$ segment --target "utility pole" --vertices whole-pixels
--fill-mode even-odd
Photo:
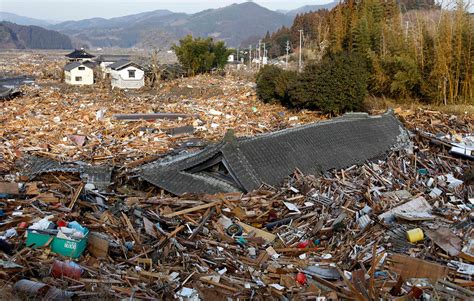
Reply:
[[[303,29],[299,29],[301,30],[298,30],[300,34],[299,47],[299,72],[301,72],[302,68],[302,43],[303,33]]]
[[[237,62],[239,62],[239,52],[240,52],[239,48],[237,48]]]
[[[266,51],[266,43],[263,43],[263,52],[262,61],[262,65],[266,64],[265,63],[265,60],[267,56]]]
[[[289,40],[287,40],[286,45],[286,69],[288,69],[288,61],[290,46]]]
[[[249,67],[252,68],[252,45],[249,45]]]
[[[258,45],[258,66],[260,69],[262,60],[261,55],[261,40],[259,40]]]

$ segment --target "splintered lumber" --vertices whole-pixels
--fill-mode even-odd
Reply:
[[[199,234],[199,233],[203,227],[212,216],[215,212],[215,207],[212,207],[208,214],[204,217],[202,219],[198,226],[193,232],[189,238],[190,239],[194,239],[197,234]]]
[[[271,233],[254,227],[246,224],[242,222],[238,221],[237,224],[241,226],[246,232],[251,233],[253,232],[254,233],[256,237],[260,237],[264,239],[264,240],[268,242],[273,242],[275,239],[276,237],[277,236]]]
[[[240,291],[239,289],[232,287],[216,282],[209,279],[208,279],[201,277],[200,280],[201,281],[214,286],[228,290],[233,292],[236,293]]]
[[[192,117],[192,115],[180,113],[154,113],[142,114],[138,113],[136,114],[117,114],[113,115],[113,118],[119,120],[128,121],[147,120],[166,119],[171,120],[175,120],[179,118],[187,118]]]
[[[71,201],[68,207],[70,209],[72,209],[77,201],[82,191],[85,186],[84,182],[83,184],[82,182],[75,192]]]
[[[211,207],[213,207],[222,203],[222,201],[217,201],[210,203],[201,205],[191,208],[186,209],[168,214],[164,215],[164,217],[169,218],[185,214],[197,211]]]

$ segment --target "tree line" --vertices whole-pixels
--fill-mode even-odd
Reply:
[[[448,7],[442,8],[431,0],[404,0],[400,2],[393,0],[345,0],[329,11],[325,10],[297,15],[291,28],[284,27],[272,34],[268,33],[263,40],[269,48],[269,55],[274,57],[284,55],[286,41],[290,40],[292,48],[297,51],[299,36],[298,30],[303,29],[305,33],[304,53],[307,67],[306,73],[314,69],[313,77],[321,76],[324,72],[321,68],[330,66],[327,61],[338,62],[341,56],[349,57],[353,60],[363,60],[358,66],[363,65],[367,77],[365,82],[367,93],[377,96],[385,96],[393,98],[411,98],[435,104],[473,104],[474,18],[468,11],[468,3],[459,0]]]

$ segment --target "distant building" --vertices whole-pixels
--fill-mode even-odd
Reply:
[[[111,71],[111,84],[113,89],[115,87],[123,89],[138,89],[144,86],[144,79],[145,75],[144,68],[137,64],[131,61],[127,60],[120,60],[108,66]]]
[[[77,50],[77,49],[72,52],[66,55],[66,56],[70,62],[78,61],[83,62],[88,61],[92,61],[92,60],[95,56],[91,54],[90,54],[83,49]]]
[[[94,84],[94,73],[95,63],[89,61],[83,62],[79,61],[75,61],[68,64],[63,68],[65,77],[65,83],[72,85],[90,85]]]
[[[107,77],[111,72],[110,65],[111,65],[119,61],[125,60],[129,60],[130,59],[130,55],[100,55],[96,60],[96,62],[100,64],[99,65],[103,75],[103,78]]]

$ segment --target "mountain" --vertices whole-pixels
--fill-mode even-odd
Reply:
[[[330,10],[338,4],[340,2],[337,0],[335,1],[330,3],[318,5],[308,5],[292,10],[286,11],[285,14],[289,16],[295,16],[298,14],[304,13],[312,11],[314,12],[319,10],[322,9],[326,9]]]
[[[73,49],[72,44],[69,37],[56,31],[48,30],[38,26],[25,26],[7,22],[0,22],[0,49]]]
[[[151,19],[158,18],[174,14],[174,13],[168,10],[154,10],[156,11],[147,12],[108,19],[102,18],[95,18],[87,19],[76,21],[66,21],[49,27],[52,29],[58,29],[64,31],[73,31],[87,29],[93,29],[108,28],[128,26],[132,26],[137,23],[144,22]]]
[[[282,26],[291,24],[293,17],[270,10],[251,2],[236,4],[217,9],[209,9],[194,14],[176,13],[165,10],[161,10],[109,19],[97,18],[78,21],[69,21],[50,26],[49,28],[62,32],[92,47],[153,47],[166,48],[187,34],[204,37],[212,37],[226,42],[228,46],[234,47],[239,45],[241,41],[251,36],[262,36],[268,31],[273,31]]]
[[[45,27],[49,25],[50,25],[50,23],[46,21],[27,17],[22,16],[11,13],[5,12],[0,12],[0,21],[5,21],[21,25],[31,25]]]

